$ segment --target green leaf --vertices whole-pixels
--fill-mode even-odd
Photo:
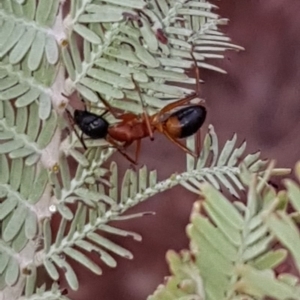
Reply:
[[[32,27],[30,28],[28,28],[26,32],[22,36],[15,47],[14,48],[11,52],[9,56],[9,60],[11,64],[15,64],[20,62],[24,57],[31,46],[37,33],[36,29]]]
[[[76,72],[75,67],[73,63],[73,61],[69,52],[67,48],[68,47],[62,47],[62,55],[64,62],[66,68],[70,79],[74,81],[76,78]]]
[[[9,153],[9,156],[11,159],[22,158],[29,156],[29,155],[34,153],[35,151],[34,149],[23,147],[25,148],[19,148],[21,149],[14,150]]]
[[[124,97],[124,93],[120,90],[112,87],[112,86],[105,83],[103,83],[97,80],[85,77],[86,78],[84,78],[80,80],[80,83],[93,91],[98,92],[104,94],[108,97],[112,97],[117,99],[121,99]],[[1,97],[1,93],[0,95]]]
[[[28,240],[25,234],[25,231],[23,226],[14,239],[12,243],[12,247],[15,252],[18,253],[25,247],[28,242]]]
[[[21,4],[24,4],[24,5],[22,6],[23,10],[24,17],[25,17],[29,20],[34,20],[36,8],[36,2],[33,0],[26,0],[28,1],[22,0],[17,1]],[[25,5],[24,3],[25,2],[26,2]]]
[[[20,39],[24,34],[26,27],[22,24],[16,24],[18,25],[14,26],[12,33],[8,36],[8,38],[4,44],[0,47],[0,57],[4,56],[9,50],[14,47],[14,46]]]
[[[101,40],[98,35],[97,35],[92,31],[85,26],[79,24],[75,24],[73,28],[75,32],[76,32],[85,39],[89,41],[90,43],[95,44],[100,44],[101,42]]]
[[[53,117],[53,113],[51,110],[52,106],[51,99],[49,95],[45,93],[42,93],[39,97],[39,116],[42,120],[46,120],[49,118]]]
[[[4,90],[6,91],[0,92],[0,100],[8,100],[19,97],[20,96],[27,92],[30,88],[31,87],[27,84],[29,83],[20,83],[8,89]]]
[[[27,134],[29,138],[31,141],[35,141],[38,135],[40,128],[40,121],[38,117],[38,106],[36,103],[32,103],[30,106],[29,111],[29,116],[27,130]]]
[[[17,234],[23,225],[27,214],[27,209],[21,204],[19,204],[15,211],[14,211],[12,216],[7,225],[3,233],[3,240],[7,242],[8,241],[12,240]]]
[[[290,299],[299,299],[300,295],[300,289],[295,288],[287,285],[275,279],[271,274],[264,271],[258,271],[248,266],[244,266],[239,268],[239,272],[243,277],[243,288],[247,290],[247,286],[252,290],[254,289],[260,293],[260,295],[265,295],[271,297],[275,299],[283,299],[281,300]]]
[[[43,194],[44,191],[47,183],[48,183],[48,173],[46,169],[41,169],[39,173],[36,178],[34,183],[30,194],[28,199],[29,203],[33,204],[37,203]]]
[[[137,234],[137,233],[125,230],[120,229],[118,228],[112,227],[108,225],[103,224],[98,228],[102,231],[113,234],[126,237],[130,236],[131,237],[135,240],[137,241],[141,241],[142,239],[141,235]]]
[[[231,225],[237,229],[240,229],[243,223],[242,217],[241,216],[238,212],[226,199],[222,194],[214,189],[208,185],[204,185],[203,188],[203,192],[205,193],[207,202],[206,203],[214,210],[219,214],[223,216]],[[218,203],[216,203],[215,199],[219,199]]]
[[[36,21],[41,25],[45,25],[47,19],[48,19],[51,9],[53,5],[54,0],[42,0],[38,2],[38,5],[36,11]]]
[[[57,280],[59,279],[59,274],[54,264],[51,260],[46,258],[46,259],[43,260],[43,263],[47,272],[52,279],[56,281]]]
[[[14,86],[19,82],[18,78],[13,76],[8,76],[10,77],[5,77],[4,79],[0,80],[0,91],[2,91]]]
[[[41,93],[38,89],[32,88],[30,90],[17,99],[16,104],[15,102],[16,107],[23,107],[29,105],[39,97]]]
[[[76,275],[72,267],[63,259],[56,255],[53,255],[52,257],[54,262],[61,268],[64,268],[67,281],[69,285],[73,290],[77,290],[78,288],[78,280]]]
[[[0,140],[4,140],[11,139],[14,137],[14,133],[12,132],[7,131],[3,132],[0,132]]]
[[[202,216],[197,216],[195,215],[192,220],[194,226],[188,228],[188,233],[191,239],[195,239],[202,234],[204,238],[213,245],[218,245],[219,248],[215,250],[222,252],[220,253],[230,261],[234,261],[236,257],[236,248],[221,234],[222,233],[210,223],[207,218],[205,218]]]
[[[16,132],[21,134],[25,132],[28,118],[28,113],[27,108],[21,108],[17,110],[16,125]]]
[[[73,214],[71,210],[66,206],[61,204],[58,204],[57,207],[57,209],[62,216],[68,220],[71,220],[73,218]]]
[[[29,210],[25,221],[25,234],[28,239],[32,239],[36,236],[38,229],[38,222],[37,217],[35,213]]]
[[[18,190],[21,183],[22,174],[23,168],[23,160],[21,159],[14,159],[11,164],[11,172],[10,185],[12,189],[16,191]]]
[[[56,41],[54,37],[50,35],[49,34],[46,38],[45,45],[45,49],[46,57],[48,62],[53,65],[57,62],[59,58],[59,54],[58,47],[56,43]]]
[[[123,19],[123,15],[120,13],[105,11],[101,14],[96,13],[86,14],[82,14],[78,19],[79,22],[84,23],[89,23],[96,22],[94,23],[113,22],[118,22],[122,20]]]
[[[299,212],[300,210],[300,191],[299,187],[296,183],[291,180],[285,180],[285,184],[287,188],[289,198],[291,201],[291,203],[295,209],[296,210]]]
[[[133,257],[132,253],[129,251],[120,246],[101,236],[95,233],[90,233],[86,235],[89,239],[98,244],[98,245],[108,249],[113,252],[123,257],[128,259],[132,259]]]
[[[143,0],[129,0],[125,2],[124,2],[121,0],[108,0],[107,3],[115,4],[120,6],[124,6],[137,9],[142,9],[146,7],[146,2]]]
[[[37,270],[35,266],[29,266],[31,267],[26,268],[30,270],[30,274],[27,276],[26,277],[25,293],[25,297],[27,297],[27,298],[33,295],[34,291],[35,291],[36,283],[37,274]]]
[[[46,26],[52,27],[55,21],[55,19],[58,13],[58,9],[60,5],[60,1],[58,0],[53,0],[52,3],[52,4],[49,14],[48,12],[48,16],[45,23]]]
[[[266,223],[271,230],[276,236],[284,246],[288,248],[295,260],[296,265],[299,271],[300,269],[300,251],[299,253],[300,245],[300,236],[299,231],[296,226],[288,216],[285,212],[279,212],[276,214],[272,214],[266,219]]]
[[[44,121],[44,123],[42,131],[39,136],[37,142],[38,146],[42,149],[46,147],[49,143],[56,129],[57,125],[57,116],[55,112],[53,110],[50,116],[47,120]]]
[[[35,172],[35,171],[34,167],[26,166],[25,164],[22,175],[22,179],[20,191],[24,198],[27,198],[31,192],[33,180],[34,180]]]
[[[5,44],[6,43],[8,39],[11,35],[13,31],[15,26],[15,22],[11,19],[8,19],[4,21],[4,25],[3,23],[1,27],[0,25],[0,48],[1,50],[1,46]]]
[[[8,127],[13,127],[15,122],[15,112],[12,106],[9,102],[5,102],[4,104],[5,116],[5,120]]]
[[[6,268],[10,259],[10,258],[9,254],[5,252],[1,252],[0,255],[0,273],[1,275]]]
[[[44,245],[44,252],[47,254],[49,252],[52,241],[52,233],[50,225],[50,221],[49,219],[45,219],[43,223],[43,227]]]
[[[13,286],[16,282],[19,276],[19,265],[17,261],[12,257],[11,258],[7,266],[5,274],[5,281],[8,286]]]
[[[74,249],[70,248],[66,248],[62,251],[64,251],[64,253],[75,260],[80,263],[93,272],[98,275],[101,275],[102,273],[100,267],[93,262],[86,256],[80,252]]]
[[[8,195],[7,199],[0,204],[0,220],[3,220],[8,214],[12,212],[12,211],[16,206],[18,204],[18,200],[16,196],[13,194],[9,194],[11,195]]]
[[[1,144],[0,145],[0,154],[8,153],[21,148],[24,146],[24,142],[21,140],[14,140]]]
[[[25,163],[26,166],[31,166],[39,161],[40,157],[40,154],[36,153],[35,153],[31,155],[26,158]]]
[[[33,71],[37,69],[41,63],[45,45],[46,41],[45,33],[43,32],[37,32],[37,33],[33,42],[31,48],[29,55],[28,62],[28,66],[31,71]]]
[[[75,242],[76,246],[77,246],[86,251],[92,252],[93,251],[99,254],[100,258],[104,263],[110,267],[116,267],[117,265],[117,263],[115,259],[109,254],[105,251],[96,246],[95,245],[83,240],[81,240]]]
[[[253,267],[254,267],[259,270],[269,269],[274,268],[281,264],[287,257],[288,252],[284,249],[280,249],[278,250],[273,250],[268,252],[264,255],[261,256],[253,262]]]
[[[0,155],[0,171],[1,169],[0,176],[0,183],[5,184],[8,182],[9,178],[9,167],[7,159],[5,155],[1,154]]]

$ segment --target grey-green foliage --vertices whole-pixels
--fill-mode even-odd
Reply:
[[[0,138],[3,142],[0,146],[0,153],[7,153],[11,159],[20,158],[26,158],[25,163],[27,165],[35,164],[40,158],[43,152],[43,149],[49,144],[57,126],[57,118],[55,113],[53,110],[50,116],[44,121],[39,118],[38,110],[38,106],[35,102],[26,107],[21,107],[16,110],[14,110],[13,104],[8,101],[0,101]]]
[[[218,139],[213,127],[209,125],[209,131],[205,138],[199,158],[196,160],[188,155],[187,160],[187,171],[179,174],[175,174],[163,181],[157,181],[157,171],[148,171],[146,165],[137,171],[127,170],[121,182],[118,182],[118,166],[113,162],[108,170],[102,166],[104,152],[99,149],[92,148],[87,151],[87,160],[93,162],[87,166],[79,164],[72,180],[66,158],[60,158],[61,173],[51,175],[54,192],[57,202],[57,209],[63,217],[55,241],[50,240],[53,236],[48,221],[44,222],[44,249],[37,253],[38,260],[43,264],[53,280],[58,280],[58,268],[64,268],[67,281],[72,289],[78,289],[77,277],[72,267],[67,260],[60,258],[62,254],[72,258],[97,274],[101,273],[100,268],[88,258],[88,252],[95,251],[100,254],[100,259],[110,267],[116,267],[116,261],[106,250],[126,258],[132,258],[132,254],[127,250],[103,237],[101,232],[125,236],[131,236],[136,240],[141,240],[138,234],[118,229],[107,224],[110,221],[115,221],[127,219],[134,217],[140,217],[150,212],[120,216],[130,208],[158,193],[180,184],[198,195],[203,182],[211,183],[219,189],[222,187],[227,188],[232,195],[239,197],[240,191],[245,189],[240,176],[247,167],[249,173],[265,174],[267,162],[259,159],[259,153],[244,155],[246,145],[245,141],[236,148],[236,135],[226,143],[220,154],[218,154]],[[78,203],[75,215],[68,207],[68,203]],[[193,137],[188,143],[191,149],[195,150]],[[236,227],[240,228],[240,223],[237,223]],[[224,208],[226,212],[231,212]]]
[[[278,194],[266,182],[269,177],[268,173],[261,179],[249,174],[249,170],[244,168],[242,175],[246,184],[248,183],[247,203],[237,202],[231,202],[219,192],[209,184],[203,184],[201,188],[203,199],[195,203],[191,216],[191,222],[186,229],[190,240],[190,250],[184,250],[178,254],[173,251],[168,252],[167,258],[172,274],[164,285],[160,285],[154,294],[147,299],[151,300],[192,299],[222,300],[241,299],[253,300],[264,299],[267,295],[273,299],[300,299],[300,287],[297,277],[288,273],[275,276],[275,268],[286,260],[288,253],[288,249],[292,253],[299,271],[299,253],[300,237],[299,232],[292,220],[285,211],[287,200],[286,194],[282,192]],[[288,195],[292,203],[299,202],[300,196],[300,188],[291,182],[287,181]],[[274,249],[273,244],[279,240],[286,249],[282,247]]]
[[[32,246],[33,242],[28,242],[37,236],[38,231],[37,208],[36,204],[40,200],[46,186],[48,179],[48,175],[45,169],[36,170],[35,166],[28,166],[22,158],[16,158],[12,160],[10,166],[8,158],[5,154],[1,154],[0,159],[0,186],[1,204],[0,208],[1,232],[1,286],[3,289],[6,285],[11,286],[15,284],[19,276],[20,268],[18,261],[18,254],[24,250],[28,246],[34,249]],[[42,208],[47,212],[47,207]]]
[[[63,5],[69,1],[49,0],[1,0],[0,5],[0,207],[1,232],[0,253],[0,283],[1,297],[7,299],[67,299],[57,284],[36,286],[37,268],[43,265],[54,282],[58,279],[60,269],[64,271],[67,281],[72,289],[77,289],[79,284],[69,258],[83,265],[98,275],[101,271],[99,265],[89,259],[88,252],[95,251],[102,262],[111,267],[116,267],[115,254],[130,259],[134,256],[130,251],[110,241],[110,235],[130,236],[135,240],[141,240],[140,235],[108,224],[109,222],[144,216],[153,212],[143,212],[131,215],[123,215],[128,209],[156,194],[179,184],[198,195],[204,182],[211,183],[216,189],[227,188],[232,195],[239,197],[244,187],[240,177],[243,166],[260,177],[264,175],[267,163],[259,159],[259,153],[245,155],[245,143],[236,147],[236,136],[226,143],[219,155],[217,137],[211,125],[204,140],[200,158],[196,160],[188,155],[186,170],[161,181],[157,181],[157,171],[144,167],[136,171],[129,169],[119,182],[117,163],[112,162],[109,168],[103,165],[115,150],[102,141],[87,141],[88,149],[85,153],[77,139],[67,132],[63,114],[68,103],[66,97],[75,92],[87,102],[99,107],[103,105],[101,98],[108,100],[116,108],[137,113],[141,112],[143,99],[150,113],[154,113],[167,103],[161,100],[174,101],[195,91],[196,81],[188,76],[189,72],[196,73],[191,51],[199,67],[221,72],[226,72],[206,61],[208,57],[222,60],[225,49],[243,49],[231,43],[229,38],[219,31],[218,26],[227,23],[212,11],[215,6],[206,1],[162,0],[158,1],[150,0],[74,0],[70,1],[70,12]],[[61,217],[58,233],[51,229],[52,215],[58,211]],[[196,152],[194,138],[190,138],[186,145]],[[188,87],[177,87],[183,83]]]
[[[39,102],[39,115],[41,119],[47,119],[51,112],[51,101],[52,93],[49,87],[53,82],[56,71],[54,65],[58,62],[59,56],[58,48],[54,32],[47,30],[54,25],[59,3],[59,0],[42,1],[28,0],[21,3],[11,0],[4,0],[0,7],[0,17],[1,21],[0,34],[0,101],[16,99],[15,107],[24,107],[34,102]]]
[[[113,106],[130,111],[137,112],[141,111],[140,98],[131,77],[137,82],[145,103],[154,108],[160,108],[163,104],[162,99],[174,100],[194,91],[195,85],[195,79],[189,78],[183,71],[188,70],[194,70],[191,55],[191,45],[195,45],[194,54],[199,66],[221,72],[225,71],[203,61],[207,58],[223,58],[222,52],[228,49],[243,49],[230,43],[230,39],[222,34],[217,28],[217,24],[224,24],[227,20],[219,19],[218,15],[211,11],[215,6],[203,1],[151,1],[137,0],[135,1],[94,1],[90,3],[86,1],[72,1],[71,13],[67,21],[74,31],[69,41],[69,47],[63,47],[62,53],[69,76],[66,87],[69,94],[76,89],[85,100],[100,104],[99,95],[110,101]],[[84,39],[83,46],[83,60],[76,45],[76,32]],[[160,42],[158,36],[161,31],[168,40],[168,43]],[[178,83],[185,83],[192,86],[188,88],[178,87]],[[125,98],[132,101],[124,101]]]

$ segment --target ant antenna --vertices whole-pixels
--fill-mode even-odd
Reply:
[[[101,101],[104,105],[106,109],[106,111],[108,111],[112,114],[114,118],[118,119],[119,118],[117,114],[115,112],[113,108],[106,99],[104,99],[99,93],[98,95]]]
[[[146,122],[147,129],[150,137],[150,140],[154,140],[153,133],[153,131],[150,124],[149,115],[147,111],[147,106],[142,96],[141,91],[134,78],[133,79],[133,75],[131,73],[131,78],[135,86],[135,90],[136,90],[139,96],[143,111],[143,115]]]

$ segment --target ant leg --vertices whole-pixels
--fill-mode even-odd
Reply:
[[[201,89],[200,86],[200,73],[196,58],[195,57],[193,52],[194,48],[194,44],[191,49],[191,56],[194,63],[195,72],[196,88],[197,95],[199,98]]]
[[[158,123],[162,121],[160,119],[161,117],[161,116],[179,106],[181,106],[189,102],[195,98],[197,97],[196,93],[191,93],[193,94],[188,95],[185,97],[167,105],[160,110],[152,119],[153,124],[154,123]]]
[[[104,110],[104,112],[99,116],[101,117],[105,116],[109,111],[108,110]]]
[[[163,132],[168,139],[180,148],[185,152],[191,155],[192,156],[197,158],[197,155],[194,153],[189,149],[177,140],[175,139],[171,136],[170,136],[168,132],[165,131]]]
[[[66,111],[69,121],[71,124],[73,131],[74,129],[75,134],[85,150],[87,150],[86,144],[85,144],[83,139],[83,135],[82,133],[80,137],[74,125],[75,123],[72,115],[69,110],[66,109]]]
[[[137,165],[137,162],[131,158],[128,154],[124,152],[122,148],[111,138],[109,137],[107,137],[106,140],[115,147],[118,151],[119,152],[129,161],[135,165]]]
[[[196,152],[197,158],[199,158],[201,149],[202,149],[201,134],[201,130],[200,128],[196,134]]]
[[[79,139],[83,146],[86,151],[87,149],[87,147],[83,139],[83,133],[81,133],[81,135]],[[76,131],[75,132],[76,134]]]
[[[153,131],[151,127],[150,122],[149,115],[146,108],[146,105],[142,97],[142,95],[139,87],[133,77],[133,75],[131,75],[131,78],[135,86],[135,90],[136,90],[139,96],[142,106],[143,111],[143,115],[145,120],[148,132],[151,140],[154,140],[153,133]]]
[[[105,107],[106,108],[102,108],[94,105],[94,106],[90,104],[89,103],[89,108],[93,108],[100,109],[104,110],[104,113],[100,115],[102,116],[104,115],[108,112],[110,112],[117,120],[118,118],[118,117],[113,108],[109,103],[108,101],[103,98],[103,97],[98,94],[99,97],[101,101]],[[85,111],[86,109],[86,103],[85,105]],[[80,101],[84,102],[83,100]]]
[[[112,107],[107,100],[106,100],[101,96],[98,94],[99,97],[101,101],[104,105],[105,106],[107,111],[108,111],[117,119],[119,118]]]
[[[181,106],[189,102],[195,98],[200,96],[200,74],[196,59],[193,53],[194,47],[193,45],[191,51],[191,56],[194,63],[195,72],[196,88],[196,92],[192,93],[193,94],[188,95],[182,99],[178,99],[180,100],[174,102],[167,105],[156,114],[155,121],[159,120],[162,115],[179,106]]]

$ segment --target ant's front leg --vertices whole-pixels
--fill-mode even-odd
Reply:
[[[69,121],[70,124],[75,133],[76,136],[81,143],[84,149],[87,150],[86,144],[85,143],[83,139],[83,133],[81,133],[81,136],[80,136],[75,127],[75,123],[74,118],[71,113],[67,108],[66,111]]]

